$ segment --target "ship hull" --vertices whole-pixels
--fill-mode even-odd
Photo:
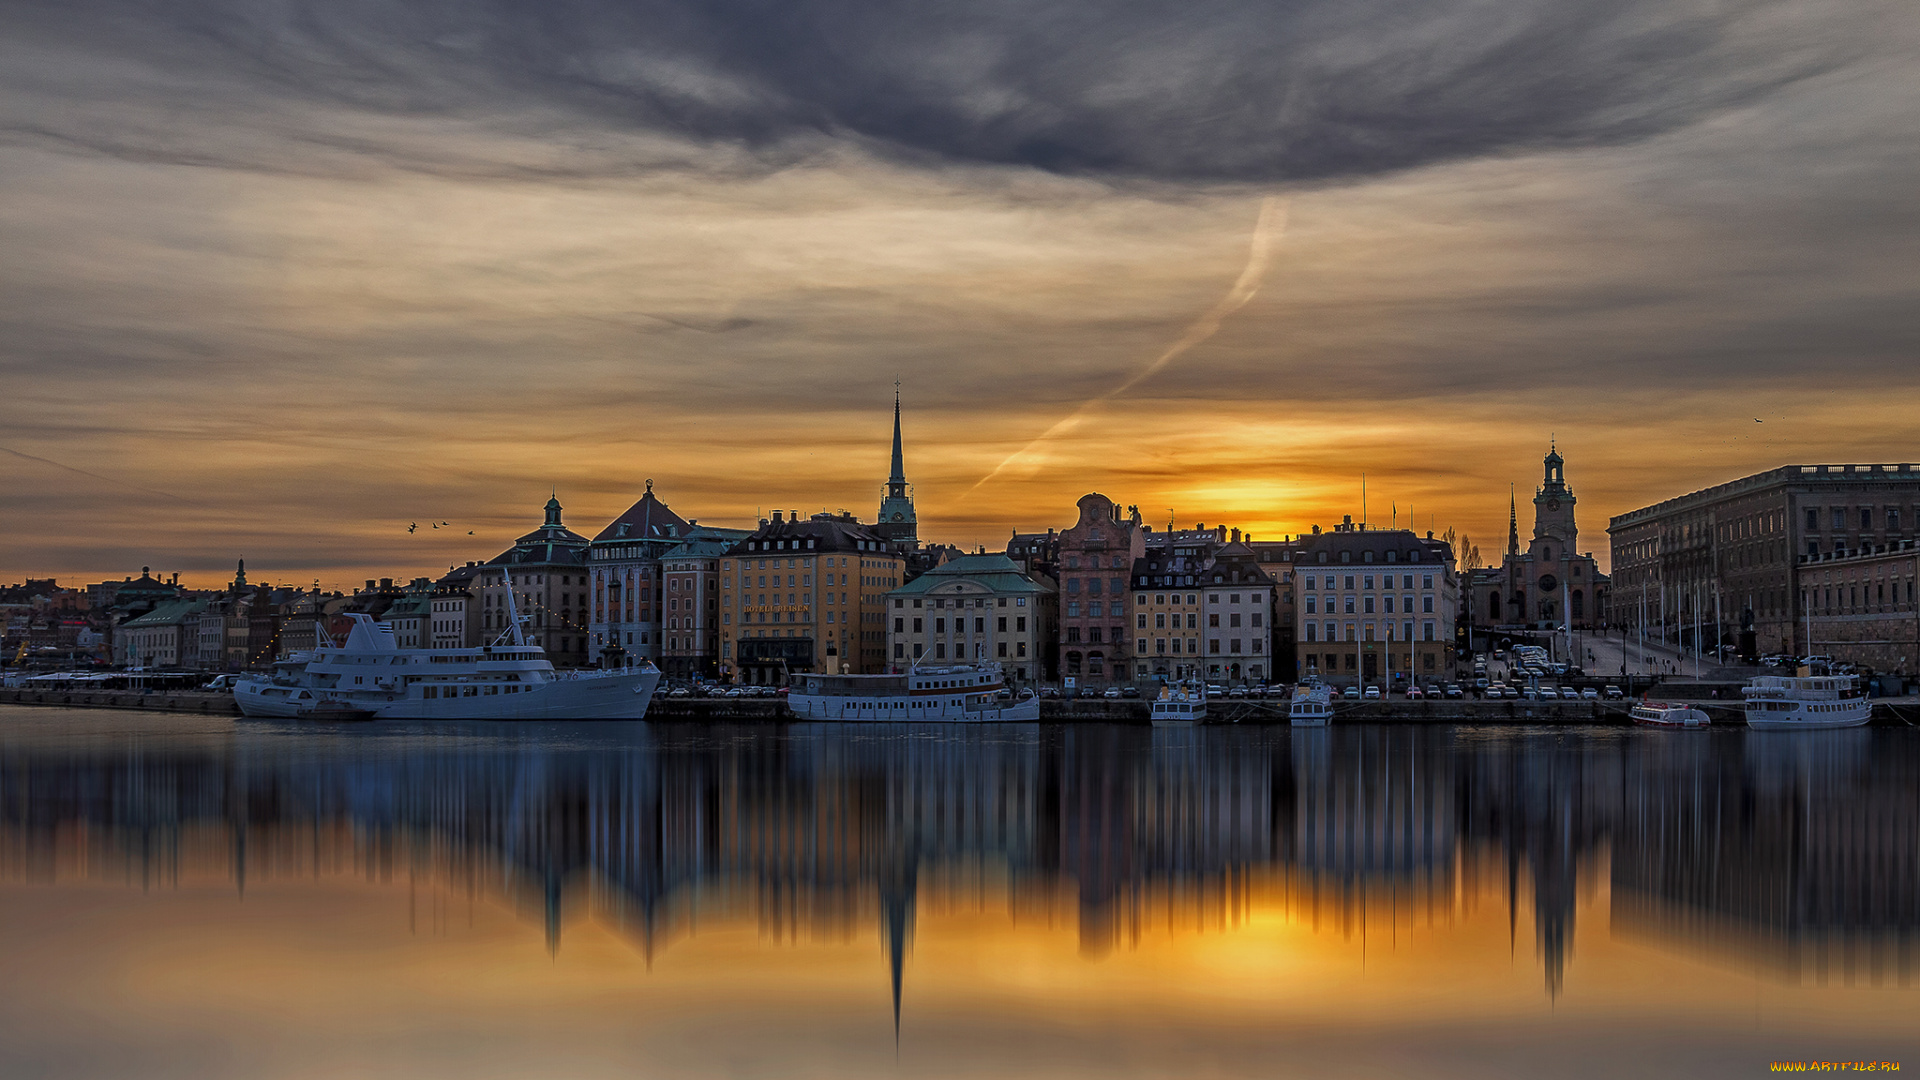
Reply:
[[[399,697],[375,691],[348,692],[297,687],[288,688],[245,684],[236,689],[236,700],[244,716],[294,719],[321,699],[372,712],[376,719],[444,721],[496,720],[515,721],[622,719],[644,719],[661,674],[654,669],[625,674],[556,679],[523,693],[428,699]],[[286,698],[273,693],[277,689],[292,691]],[[303,690],[315,696],[303,701],[298,697]]]

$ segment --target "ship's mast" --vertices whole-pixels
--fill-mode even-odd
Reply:
[[[513,645],[517,648],[526,646],[525,637],[516,606],[510,572],[507,566],[503,564],[501,568],[506,589],[506,599]]]

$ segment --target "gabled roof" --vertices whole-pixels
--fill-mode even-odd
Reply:
[[[831,515],[817,515],[805,520],[771,521],[728,548],[724,555],[762,556],[783,553],[791,555],[807,552],[817,553],[865,550],[876,556],[900,557],[888,541],[871,527],[852,519]]]
[[[593,542],[600,543],[625,539],[658,541],[685,538],[689,531],[689,523],[680,517],[654,495],[650,480],[646,491],[640,499],[593,537]]]

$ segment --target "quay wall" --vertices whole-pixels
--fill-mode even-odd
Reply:
[[[1628,723],[1629,701],[1490,701],[1455,700],[1345,703],[1336,706],[1335,723],[1536,724],[1605,725]],[[165,694],[122,691],[66,692],[0,688],[0,704],[39,705],[52,707],[122,709],[207,715],[239,715],[231,694],[190,692]],[[655,699],[646,718],[664,722],[745,722],[791,720],[783,702],[769,699]],[[1149,706],[1141,700],[1047,700],[1041,702],[1041,723],[1147,723]],[[1286,724],[1286,703],[1229,699],[1210,703],[1210,723]],[[1681,693],[1671,684],[1656,695],[1664,699],[1693,701],[1704,707],[1715,723],[1741,723],[1737,697],[1713,700],[1703,687],[1696,693]],[[1920,703],[1910,699],[1892,703],[1876,701],[1874,720],[1897,723],[1920,722]]]

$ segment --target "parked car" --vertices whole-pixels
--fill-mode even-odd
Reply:
[[[1562,687],[1560,690],[1560,697],[1564,700],[1578,700],[1581,696],[1578,690],[1572,687]]]
[[[1461,685],[1454,683],[1450,683],[1445,686],[1444,692],[1447,699],[1459,699],[1464,697],[1464,690]]]
[[[1341,691],[1341,696],[1343,700],[1360,700],[1361,694],[1359,688],[1350,686]]]
[[[1247,697],[1247,689],[1243,686],[1234,686],[1228,692],[1227,696],[1230,698],[1239,698],[1243,699]]]
[[[1412,685],[1407,688],[1404,695],[1410,700],[1415,700],[1424,699],[1425,695],[1424,691],[1417,685]]]
[[[1084,699],[1097,699],[1100,695],[1100,691],[1093,687],[1089,686],[1085,686],[1078,689],[1078,697]]]
[[[1040,696],[1044,699],[1058,699],[1062,696],[1061,691],[1058,687],[1050,686],[1046,686],[1040,689]]]
[[[1363,700],[1380,700],[1382,696],[1379,686],[1369,686],[1364,689],[1363,696]]]
[[[1226,691],[1224,686],[1217,684],[1208,684],[1205,689],[1206,696],[1211,697],[1220,697],[1225,696]]]
[[[1141,692],[1137,687],[1129,685],[1121,689],[1121,697],[1129,699],[1136,699],[1141,696]]]
[[[1586,687],[1580,691],[1580,697],[1584,700],[1597,700],[1599,697],[1599,691],[1592,687]]]
[[[1615,700],[1622,699],[1624,696],[1620,687],[1616,685],[1606,685],[1603,690],[1604,697],[1609,700]]]
[[[689,698],[693,696],[691,691],[684,687],[677,687],[668,692],[667,697],[679,699]]]
[[[1121,699],[1122,695],[1121,688],[1116,686],[1110,686],[1105,689],[1102,695],[1103,699],[1116,700]]]

